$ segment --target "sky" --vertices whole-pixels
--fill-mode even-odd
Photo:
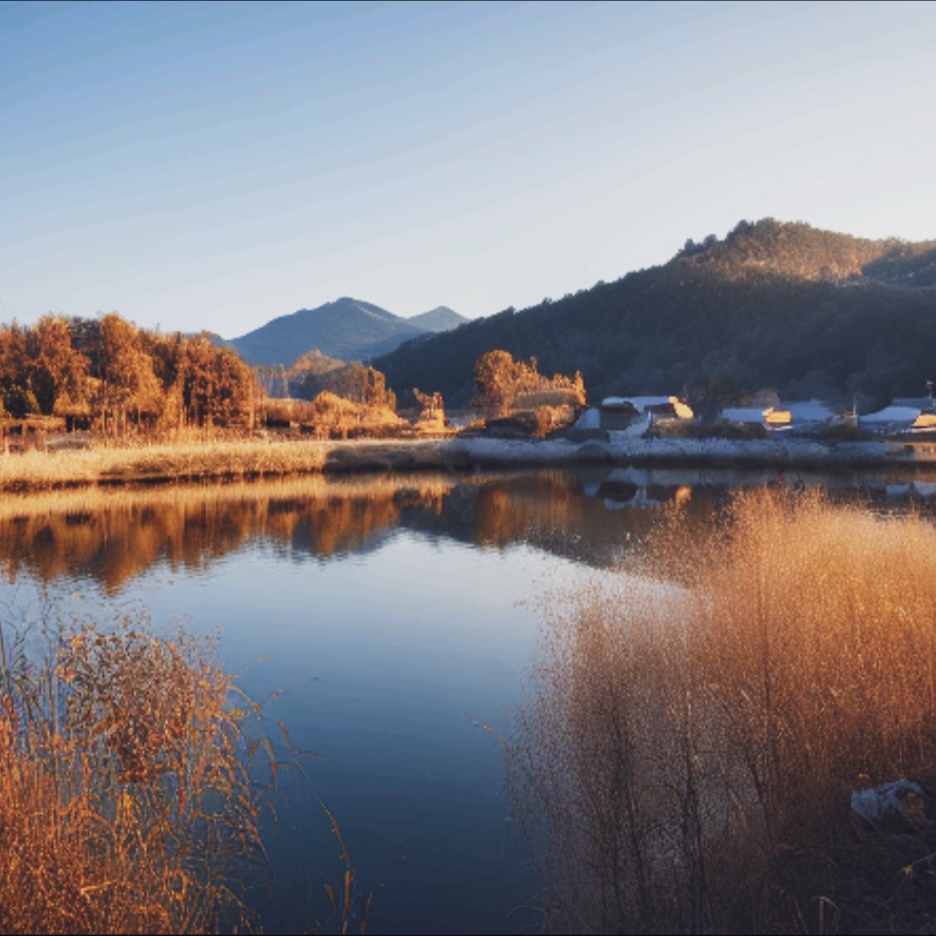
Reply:
[[[0,320],[29,324],[48,312],[90,316],[115,310],[143,327],[239,336],[278,316],[351,295],[407,317],[444,304],[471,318],[554,298],[669,260],[689,238],[722,237],[742,219],[776,218],[866,237],[936,238],[936,5],[927,3],[170,3],[0,3]]]

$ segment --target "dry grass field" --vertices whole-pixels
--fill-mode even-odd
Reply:
[[[933,814],[891,835],[871,830],[850,811],[851,792],[907,777],[929,787],[936,776],[936,526],[918,516],[888,517],[832,504],[817,495],[790,496],[767,491],[739,496],[706,543],[690,542],[674,509],[671,524],[648,546],[641,578],[628,576],[617,586],[554,599],[544,661],[520,731],[507,747],[512,791],[543,875],[547,930],[562,932],[932,932],[936,919],[936,883],[930,867],[936,847]]]
[[[70,486],[169,481],[191,481],[211,479],[244,479],[316,473],[323,469],[330,444],[321,441],[249,439],[242,440],[193,441],[180,443],[127,446],[98,446],[78,450],[9,452],[0,455],[0,491],[37,491]]]
[[[366,470],[411,471],[465,469],[472,461],[467,454],[446,448],[455,433],[428,420],[414,429],[412,437],[387,439],[363,437],[344,440],[273,434],[249,438],[193,433],[170,442],[132,442],[121,444],[83,438],[79,448],[69,436],[37,442],[23,449],[0,450],[0,491],[27,493],[73,487],[212,481],[231,481],[304,476],[326,472],[344,473]]]

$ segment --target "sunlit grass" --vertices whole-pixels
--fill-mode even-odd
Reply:
[[[932,827],[903,838],[864,833],[850,814],[850,791],[905,776],[925,781],[936,775],[936,527],[919,517],[887,517],[832,505],[819,496],[759,492],[740,496],[704,544],[682,533],[678,510],[650,546],[641,570],[659,578],[655,588],[630,576],[617,587],[584,591],[556,602],[537,690],[509,752],[510,779],[546,883],[544,903],[548,928],[589,932],[811,931],[876,927],[880,932],[931,924],[936,891],[930,878],[900,874],[900,869],[936,849]]]
[[[465,457],[445,449],[444,438],[321,440],[269,436],[265,438],[180,441],[169,444],[137,444],[102,446],[76,450],[30,450],[23,452],[0,452],[0,491],[28,493],[82,486],[112,486],[137,483],[165,483],[215,480],[232,481],[315,475],[324,471],[389,470],[465,469]]]
[[[32,491],[71,485],[142,481],[269,477],[293,474],[307,474],[322,471],[329,448],[327,443],[308,440],[273,441],[258,439],[254,440],[228,440],[115,447],[102,447],[73,451],[32,451],[0,454],[0,489]]]

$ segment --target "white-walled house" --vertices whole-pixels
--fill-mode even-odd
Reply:
[[[600,423],[600,413],[598,407],[589,407],[581,413],[574,425],[575,429],[585,429],[596,430],[601,428]]]

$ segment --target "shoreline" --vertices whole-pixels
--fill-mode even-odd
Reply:
[[[274,478],[365,473],[408,473],[429,471],[467,473],[508,468],[637,467],[663,467],[803,470],[902,469],[936,468],[936,458],[928,451],[896,448],[883,441],[826,443],[803,439],[736,441],[721,439],[644,439],[571,441],[563,439],[532,440],[474,437],[447,439],[321,441],[284,439],[199,442],[181,444],[2,454],[0,458],[0,492],[24,493],[74,488],[177,484],[212,481],[247,481]]]

